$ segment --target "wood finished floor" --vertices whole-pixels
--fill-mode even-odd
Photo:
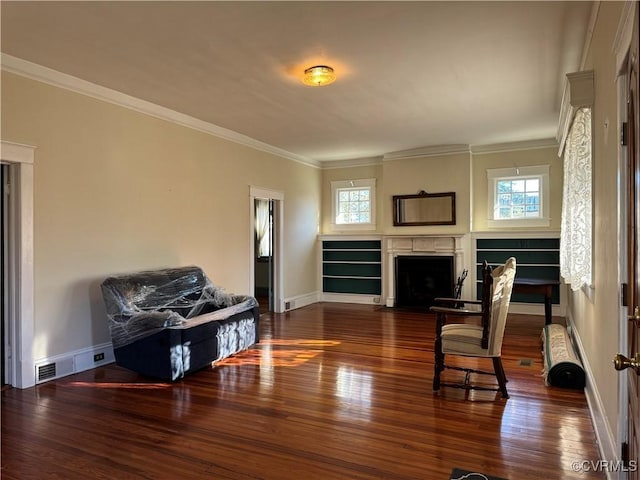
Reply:
[[[605,478],[603,473],[572,472],[572,461],[595,461],[600,457],[583,392],[543,386],[540,335],[544,317],[510,315],[502,355],[511,398],[505,401],[492,392],[468,392],[449,388],[432,393],[434,318],[427,314],[369,306],[338,304],[316,304],[281,315],[269,314],[262,317],[262,342],[257,347],[173,384],[153,381],[112,364],[24,390],[2,390],[1,478],[6,479],[297,479],[447,479],[454,466],[514,480],[541,479]],[[521,365],[521,360],[531,360],[531,365]],[[458,373],[446,371],[446,379]]]

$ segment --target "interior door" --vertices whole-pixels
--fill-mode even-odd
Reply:
[[[640,259],[639,233],[640,225],[640,160],[638,152],[638,44],[638,15],[636,14],[630,51],[627,63],[628,82],[627,93],[627,131],[626,129],[628,166],[627,176],[628,180],[628,196],[627,200],[628,222],[627,260],[628,268],[627,291],[626,297],[628,308],[628,357],[617,354],[614,367],[618,370],[626,370],[626,380],[628,384],[628,421],[626,450],[623,455],[628,461],[628,480],[640,480],[640,400],[640,275],[639,271]]]

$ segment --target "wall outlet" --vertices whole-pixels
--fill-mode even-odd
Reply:
[[[94,362],[98,362],[104,360],[105,356],[105,354],[103,353],[97,353],[93,355]]]

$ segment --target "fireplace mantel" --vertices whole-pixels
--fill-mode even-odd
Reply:
[[[386,263],[385,267],[387,283],[386,294],[386,307],[394,307],[396,294],[395,289],[396,280],[395,263],[395,258],[399,255],[405,256],[416,255],[431,255],[454,256],[454,272],[458,272],[464,265],[463,235],[407,235],[403,236],[385,236],[384,240],[386,259]]]

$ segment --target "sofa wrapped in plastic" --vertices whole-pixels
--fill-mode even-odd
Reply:
[[[218,287],[214,286],[199,266],[155,270],[110,277],[101,284],[117,364],[141,374],[167,380],[175,380],[249,347],[259,341],[259,308],[255,297],[228,294]]]

